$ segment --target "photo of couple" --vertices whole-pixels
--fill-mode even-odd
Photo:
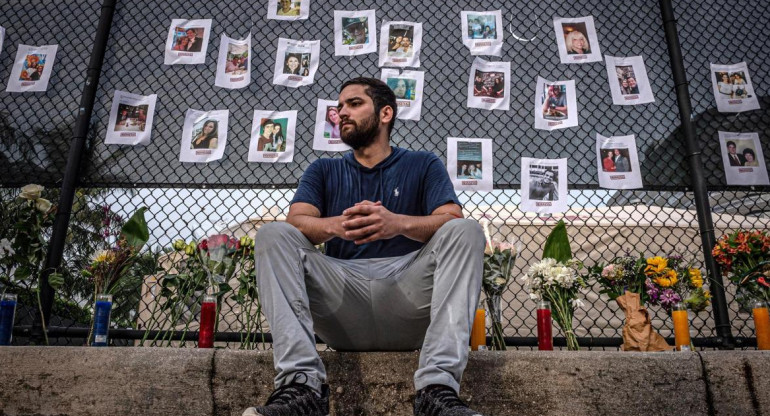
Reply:
[[[478,162],[463,160],[458,160],[457,165],[457,179],[482,179],[482,164]]]
[[[543,118],[547,120],[564,120],[568,118],[567,91],[567,85],[546,84],[543,94],[543,101],[542,110]]]
[[[640,92],[637,81],[634,71],[633,66],[630,65],[626,66],[615,66],[618,82],[620,86],[620,91],[622,95],[626,95],[639,94]]]
[[[201,52],[203,44],[204,28],[200,27],[192,27],[188,28],[180,27],[176,27],[174,31],[173,44],[172,50],[176,51],[197,52]]]
[[[42,77],[45,66],[46,56],[45,54],[28,54],[25,59],[19,76],[19,81],[39,81]]]
[[[457,161],[456,165],[457,169],[457,179],[473,179],[480,180],[483,178],[482,171],[482,143],[477,141],[472,142],[464,141],[457,141]]]
[[[399,25],[391,24],[389,29],[387,53],[388,57],[412,57],[414,53],[413,45],[414,41],[414,27],[411,25]]]
[[[145,131],[149,106],[148,104],[136,106],[125,104],[119,104],[118,109],[118,116],[114,127],[114,131],[134,131],[141,132]]]
[[[602,158],[602,171],[607,172],[631,172],[631,165],[629,155],[629,150],[626,148],[602,148],[600,157]]]
[[[285,52],[283,72],[284,74],[299,75],[304,77],[310,75],[309,65],[311,56],[311,53],[295,53]]]
[[[286,140],[283,132],[287,131],[288,119],[286,118],[271,119],[263,118],[260,122],[260,135],[257,144],[257,151],[264,152],[284,152],[286,149]]]
[[[744,71],[738,72],[714,72],[717,80],[717,88],[720,94],[728,97],[732,99],[748,98],[751,97],[748,90],[748,86],[746,82],[746,77]]]
[[[232,43],[228,44],[225,68],[225,73],[231,76],[235,76],[240,75],[246,72],[249,56],[248,57],[249,45],[237,44]]]
[[[727,155],[730,166],[747,166],[758,167],[760,166],[756,156],[756,150],[753,148],[754,144],[752,140],[730,140],[726,142]]]
[[[473,95],[477,97],[486,97],[499,98],[503,97],[505,93],[504,74],[503,72],[487,72],[475,70],[474,81]]]
[[[467,35],[468,39],[496,39],[496,15],[483,15],[467,14],[467,21],[468,31]]]

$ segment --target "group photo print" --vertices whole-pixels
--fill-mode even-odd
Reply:
[[[474,76],[474,84],[473,95],[476,97],[483,97],[500,98],[504,96],[505,92],[505,73],[501,72],[487,72],[479,70],[476,70]]]

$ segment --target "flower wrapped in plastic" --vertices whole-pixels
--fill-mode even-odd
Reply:
[[[482,289],[485,295],[487,306],[492,323],[492,347],[496,350],[506,350],[502,325],[502,313],[501,302],[502,294],[508,286],[515,261],[520,249],[520,244],[512,235],[501,241],[497,232],[493,237],[490,231],[490,222],[486,219],[480,220],[486,240],[482,280]]]
[[[744,299],[749,302],[754,301],[760,301],[770,302],[770,233],[758,230],[752,231],[739,230],[723,236],[719,239],[712,252],[716,261],[720,266],[722,272],[730,281],[738,286],[738,297]]]

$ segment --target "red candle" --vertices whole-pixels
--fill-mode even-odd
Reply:
[[[542,301],[538,303],[537,316],[538,346],[538,350],[553,350],[552,325],[550,305],[550,302],[546,301]]]
[[[214,332],[216,313],[216,299],[214,296],[206,295],[201,306],[200,323],[198,343],[198,348],[213,348]]]

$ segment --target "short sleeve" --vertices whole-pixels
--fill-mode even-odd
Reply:
[[[310,204],[314,206],[321,212],[323,212],[323,200],[324,192],[323,169],[321,165],[320,160],[316,160],[306,169],[301,178],[296,192],[291,202],[292,204],[300,202]]]
[[[424,202],[423,203],[426,210],[426,215],[430,215],[437,208],[448,203],[452,202],[463,208],[457,197],[445,166],[438,157],[431,153],[429,155],[427,171],[424,178],[425,182]]]

